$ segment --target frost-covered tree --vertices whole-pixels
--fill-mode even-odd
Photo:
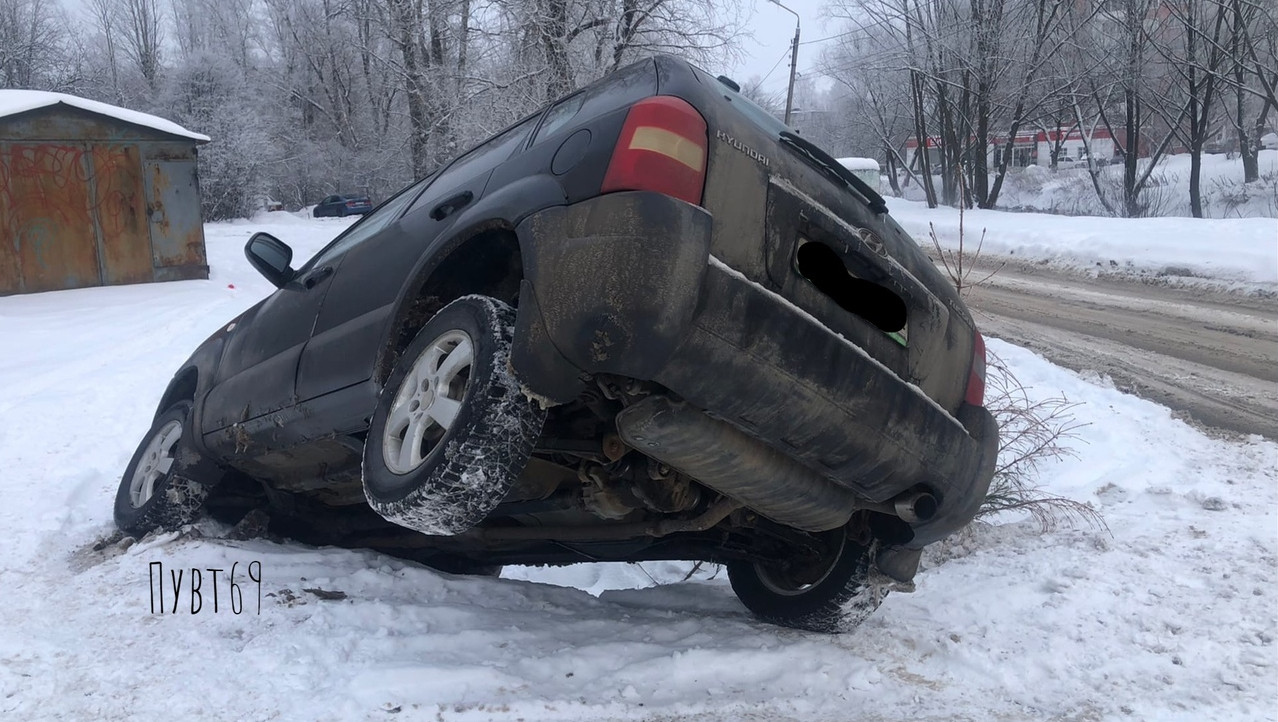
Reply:
[[[76,0],[77,25],[67,22],[57,0],[0,0],[0,81],[5,85],[57,89],[168,117],[213,138],[198,156],[207,218],[222,218],[251,213],[259,197],[267,195],[294,206],[307,205],[332,192],[364,192],[379,200],[548,101],[652,52],[674,52],[706,63],[729,52],[740,25],[735,0],[498,0],[483,4],[467,0]]]
[[[67,59],[67,50],[64,43],[66,28],[60,9],[53,0],[0,0],[0,87],[13,88],[41,88],[58,82]]]

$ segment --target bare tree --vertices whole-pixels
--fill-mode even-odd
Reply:
[[[1100,13],[1092,35],[1099,71],[1089,79],[1090,90],[1103,124],[1115,142],[1123,164],[1121,213],[1132,217],[1145,215],[1151,210],[1142,200],[1142,194],[1150,184],[1157,166],[1177,136],[1179,127],[1188,118],[1189,104],[1183,100],[1182,88],[1174,82],[1165,63],[1158,65],[1152,38],[1168,35],[1171,25],[1158,0],[1116,0]],[[1121,124],[1113,121],[1117,114]]]
[[[117,103],[124,102],[120,87],[119,66],[117,46],[118,24],[118,5],[112,0],[87,0],[87,8],[93,23],[99,32],[105,45],[106,57],[111,85],[111,94]]]
[[[117,5],[116,15],[119,20],[120,33],[125,55],[135,64],[136,68],[152,89],[156,87],[157,79],[161,64],[161,49],[163,41],[163,14],[158,0],[114,0]]]
[[[1229,25],[1227,50],[1232,72],[1229,77],[1234,89],[1233,122],[1236,128],[1240,152],[1243,162],[1245,183],[1259,180],[1257,144],[1264,131],[1269,113],[1278,111],[1278,23],[1272,3],[1265,4],[1254,0],[1216,0],[1229,9]],[[1253,124],[1247,123],[1247,107],[1250,101],[1260,105]]]
[[[51,0],[0,0],[0,87],[15,88],[32,88],[41,85],[60,60],[63,52],[61,41],[63,26],[59,21],[57,9]]]
[[[1227,12],[1224,5],[1214,0],[1183,0],[1183,2],[1166,6],[1169,17],[1169,32],[1151,39],[1151,44],[1180,82],[1186,105],[1187,127],[1179,124],[1171,129],[1189,150],[1191,158],[1189,185],[1191,211],[1194,217],[1203,217],[1201,182],[1202,155],[1205,144],[1211,133],[1211,122],[1225,55],[1222,51]]]

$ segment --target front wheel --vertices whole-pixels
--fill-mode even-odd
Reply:
[[[508,366],[516,312],[510,306],[487,296],[466,296],[450,303],[429,320],[401,356],[385,384],[372,419],[363,454],[364,493],[371,507],[388,521],[430,535],[454,535],[474,527],[504,499],[526,464],[545,419],[545,411],[524,394]]]
[[[888,591],[873,566],[876,544],[862,545],[851,537],[849,526],[822,534],[826,552],[818,556],[799,556],[783,562],[766,564],[747,561],[730,562],[727,566],[731,586],[742,603],[757,616],[768,622],[797,629],[825,633],[840,633],[851,631],[877,609]]]
[[[174,405],[159,415],[135,452],[122,477],[114,505],[114,517],[117,527],[124,532],[137,536],[156,530],[167,531],[176,529],[195,520],[201,512],[205,499],[222,477],[221,469],[201,455],[193,446],[192,405],[188,400]]]

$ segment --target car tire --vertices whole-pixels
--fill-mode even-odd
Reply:
[[[545,420],[545,409],[524,394],[508,367],[516,312],[509,305],[485,296],[466,296],[450,303],[431,318],[400,357],[385,384],[372,419],[363,454],[363,488],[370,507],[390,522],[430,535],[454,535],[473,528],[504,499],[526,463]]]
[[[137,448],[121,479],[114,506],[114,520],[120,530],[134,536],[141,536],[152,531],[170,531],[192,522],[198,517],[209,494],[224,476],[221,469],[197,451],[193,443],[192,404],[187,400],[175,404],[160,414]]]
[[[873,565],[876,544],[865,546],[850,537],[848,527],[825,533],[832,552],[817,562],[817,569],[810,564],[797,575],[783,565],[766,565],[749,561],[737,561],[726,564],[732,589],[744,605],[759,618],[771,623],[802,630],[824,633],[844,633],[854,629],[879,607],[888,590]]]

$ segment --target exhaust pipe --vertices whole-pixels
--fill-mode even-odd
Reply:
[[[651,396],[628,407],[618,414],[616,421],[619,434],[628,445],[682,472],[720,493],[738,501],[773,521],[810,532],[826,531],[845,525],[856,510],[871,506],[847,489],[839,486],[805,466],[751,437],[727,422],[715,419],[683,402],[676,403],[663,396]]]
[[[892,503],[896,515],[908,523],[925,522],[931,519],[936,513],[938,509],[938,502],[932,494],[925,492],[907,492],[895,498]]]

